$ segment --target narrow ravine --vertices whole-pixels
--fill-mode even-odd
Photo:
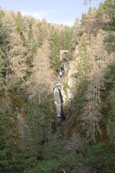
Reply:
[[[54,103],[56,107],[56,127],[57,125],[56,132],[56,136],[57,140],[59,140],[63,138],[63,123],[65,119],[65,117],[63,109],[63,93],[62,95],[63,91],[62,92],[63,88],[63,80],[65,75],[66,67],[66,62],[64,58],[63,60],[63,57],[66,58],[66,53],[68,53],[68,50],[60,50],[60,59],[62,63],[61,67],[56,71],[57,73],[57,83],[54,87],[53,89],[54,99]]]

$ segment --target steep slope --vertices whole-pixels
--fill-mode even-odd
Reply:
[[[70,130],[73,123],[77,132],[80,128],[80,133],[91,140],[96,142],[96,136],[103,135],[101,127],[101,123],[106,116],[106,114],[104,115],[102,111],[103,103],[102,96],[105,89],[105,78],[104,78],[108,65],[115,63],[114,57],[114,53],[109,54],[105,49],[104,42],[102,41],[106,38],[107,33],[103,28],[106,23],[105,16],[101,17],[98,16],[99,11],[93,10],[87,15],[83,17],[81,25],[77,24],[74,32],[77,36],[77,39],[74,53],[74,57],[72,61],[70,61],[70,65],[66,79],[66,91],[66,95],[63,96],[70,95],[70,98],[66,99],[69,103],[70,107],[70,110],[67,110],[71,121],[70,126]],[[90,22],[90,25],[87,25],[87,21]],[[67,126],[67,131],[69,131],[68,124]],[[102,26],[99,26],[101,22]],[[72,127],[72,128],[74,132],[74,127]],[[91,22],[90,20],[91,17]]]

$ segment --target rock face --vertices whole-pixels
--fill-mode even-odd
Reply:
[[[72,97],[73,98],[76,86],[77,69],[78,60],[79,59],[74,56],[78,53],[78,49],[76,48],[73,53],[73,56],[71,57],[72,59],[68,62],[70,63],[65,62],[67,61],[63,62],[64,70],[64,75],[62,79],[60,80],[61,88],[62,88],[61,90],[63,98],[63,100],[64,106],[67,102],[71,101]],[[65,57],[66,59],[66,54]]]
[[[73,56],[70,57],[72,58],[69,62],[65,61],[67,60],[67,55],[69,51],[67,50],[60,50],[60,59],[62,62],[62,66],[59,70],[59,72],[60,72],[58,76],[59,78],[58,77],[58,82],[61,86],[61,91],[63,99],[63,103],[64,105],[68,102],[73,98],[76,86],[77,69],[78,60],[75,56],[78,52],[78,48],[76,47],[72,54]],[[63,75],[60,77],[61,72]]]
[[[66,54],[70,51],[66,50],[60,50],[60,58],[61,62],[65,57],[66,59]]]
[[[62,84],[62,92],[64,104],[65,104],[73,98],[76,86],[76,82],[77,70],[76,65],[77,67],[77,59],[74,59],[70,61],[68,66],[67,68],[67,72],[66,70],[65,74]]]

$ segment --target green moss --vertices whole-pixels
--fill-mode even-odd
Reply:
[[[78,76],[78,74],[76,73],[74,73],[70,76],[73,78],[77,78]]]
[[[69,83],[64,83],[63,88],[64,92],[67,93],[67,89],[70,89],[69,85],[67,84]]]
[[[24,107],[24,103],[22,99],[22,98],[14,93],[9,93],[9,96],[14,106],[17,107],[21,108]]]
[[[81,42],[81,47],[83,51],[86,51],[87,50],[86,43],[85,39],[82,39]]]

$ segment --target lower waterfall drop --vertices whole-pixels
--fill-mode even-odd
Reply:
[[[63,101],[61,93],[61,86],[60,85],[56,85],[53,90],[54,94],[54,103],[56,106],[56,123],[57,127],[56,136],[57,140],[61,139],[63,136],[63,121],[64,117],[63,110]]]

